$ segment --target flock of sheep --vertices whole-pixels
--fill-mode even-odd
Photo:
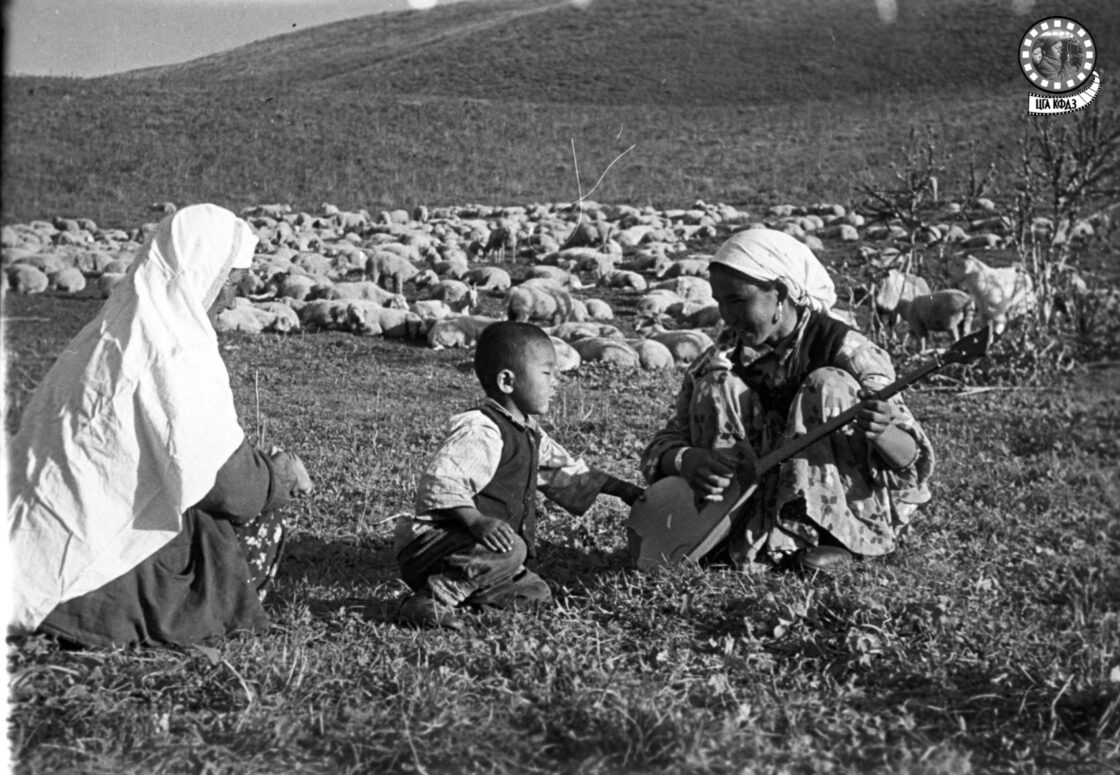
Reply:
[[[991,324],[998,330],[1037,303],[1030,276],[1017,267],[992,268],[966,251],[1000,247],[1011,225],[985,200],[968,210],[951,205],[944,222],[917,236],[895,223],[871,222],[837,204],[773,207],[761,218],[726,204],[695,203],[691,208],[664,210],[583,202],[581,206],[540,204],[514,207],[473,206],[353,213],[325,204],[319,213],[296,212],[288,205],[258,205],[242,211],[260,239],[253,266],[240,285],[238,304],[218,317],[217,329],[247,333],[331,330],[427,342],[432,348],[471,347],[482,330],[499,316],[538,323],[553,336],[563,370],[591,362],[605,362],[625,368],[661,369],[688,363],[712,343],[711,331],[720,321],[707,279],[708,262],[719,243],[734,231],[763,225],[790,233],[819,253],[843,245],[881,273],[867,277],[870,318],[892,328],[900,318],[924,347],[926,336],[942,330],[957,338],[975,326]],[[109,295],[155,223],[129,230],[101,229],[89,219],[58,218],[2,227],[0,250],[6,292]],[[904,254],[894,243],[911,244],[915,238],[952,247],[951,273],[957,287],[932,290],[926,280],[891,267],[893,259]],[[868,316],[851,309],[836,311],[855,324]],[[153,208],[170,213],[175,206],[164,202]],[[479,314],[482,305],[493,315]]]

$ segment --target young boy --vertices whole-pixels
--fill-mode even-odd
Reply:
[[[643,489],[596,470],[577,460],[540,429],[533,417],[548,411],[557,371],[555,350],[547,334],[532,324],[504,321],[487,326],[477,342],[474,366],[487,398],[479,407],[452,417],[448,436],[420,476],[413,517],[400,518],[396,528],[395,549],[402,576],[414,592],[400,607],[400,621],[419,626],[460,627],[454,611],[460,604],[509,608],[551,601],[551,592],[543,579],[525,567],[525,559],[535,557],[535,498],[538,487],[544,495],[573,514],[585,513],[600,492],[613,495],[632,505]]]

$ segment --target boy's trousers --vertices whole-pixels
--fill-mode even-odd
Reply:
[[[446,590],[450,590],[458,602],[471,605],[513,608],[551,602],[552,596],[547,584],[536,574],[524,566],[528,548],[520,536],[514,536],[511,549],[507,552],[494,552],[481,545],[467,530],[457,527],[436,526],[412,540],[397,556],[402,578],[415,592],[430,588],[435,596],[443,602],[454,602],[446,599]]]

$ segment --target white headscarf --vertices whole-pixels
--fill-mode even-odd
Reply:
[[[11,443],[8,523],[14,587],[11,627],[14,632],[34,630],[56,605],[96,589],[127,572],[171,540],[181,529],[181,514],[210,491],[220,467],[243,441],[227,374],[207,312],[232,267],[249,267],[257,239],[248,225],[226,209],[206,204],[187,207],[162,220],[100,312],[66,347],[31,398],[22,416],[20,431]]]
[[[715,255],[711,263],[723,265],[748,277],[764,282],[781,281],[788,291],[791,301],[797,306],[807,306],[818,311],[827,313],[836,301],[835,287],[830,275],[806,245],[790,235],[768,228],[754,228],[737,233],[722,244]]]

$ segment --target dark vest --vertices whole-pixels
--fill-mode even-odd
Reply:
[[[783,417],[787,415],[794,397],[809,373],[819,368],[835,364],[847,333],[853,329],[845,323],[826,314],[809,311],[810,316],[799,348],[792,356],[785,377],[779,384],[771,385],[759,378],[760,369],[752,369],[753,364],[744,367],[740,363],[739,352],[732,354],[733,372],[758,394],[762,405],[768,411],[776,412]]]
[[[518,427],[507,415],[491,405],[483,405],[477,409],[495,423],[501,432],[502,451],[498,467],[492,479],[476,496],[476,506],[482,514],[505,521],[526,541],[530,558],[536,556],[535,543],[536,522],[535,511],[539,457],[539,434],[527,427]]]

